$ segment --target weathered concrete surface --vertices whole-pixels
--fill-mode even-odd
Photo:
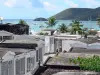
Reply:
[[[46,64],[49,65],[59,65],[72,66],[79,66],[79,64],[75,64],[70,62],[70,58],[84,57],[91,57],[95,55],[96,55],[100,56],[100,54],[94,53],[95,54],[89,53],[59,53],[58,55],[53,57],[54,58],[50,58]],[[46,57],[45,56],[45,58],[46,58]]]
[[[95,72],[59,72],[55,74],[51,74],[54,75],[100,75],[99,73]]]
[[[64,58],[63,57],[67,58],[71,58],[82,57],[90,57],[96,55],[100,56],[100,53],[61,53],[57,56]]]
[[[45,63],[45,61],[46,61],[48,57],[54,57],[56,55],[54,54],[47,54],[49,55],[44,55],[43,58],[43,63]]]

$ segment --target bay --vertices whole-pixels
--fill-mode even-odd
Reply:
[[[33,21],[33,19],[24,19],[28,24],[30,26],[30,30],[36,32],[40,31],[41,29],[46,27],[45,21]],[[97,25],[97,21],[80,21],[84,28],[90,28],[88,29],[93,28],[97,30],[100,30],[99,26]],[[67,25],[65,26],[69,26],[70,22],[71,23],[73,22],[70,20],[58,20],[58,22],[56,26],[52,28],[57,29],[59,26],[60,25],[63,23]],[[3,23],[10,23],[15,24],[19,22],[19,19],[5,19],[4,18]],[[42,28],[39,27],[42,26]],[[43,28],[43,26],[44,26],[44,27]]]

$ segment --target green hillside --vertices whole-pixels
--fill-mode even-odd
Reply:
[[[87,8],[71,8],[67,9],[53,16],[58,20],[73,20],[77,18],[81,20],[89,20],[90,16],[91,18],[91,20],[96,20],[98,16],[99,13],[100,15],[100,8],[93,9]]]

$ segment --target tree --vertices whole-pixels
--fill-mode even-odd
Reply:
[[[27,29],[28,31],[29,25],[25,22],[27,21],[25,21],[21,19],[20,18],[18,25],[19,23],[19,30],[18,30],[20,34],[22,33],[27,34],[26,31]]]
[[[81,27],[82,27],[84,26],[80,24],[81,22],[77,20],[73,20],[75,21],[72,21],[71,25],[70,23],[71,28],[71,32],[72,34],[76,34],[77,31],[79,34],[82,34],[83,31]]]
[[[27,25],[29,25],[25,22],[27,21],[25,21],[21,19],[20,19],[18,24]]]
[[[64,33],[68,32],[68,28],[64,23],[60,25],[58,29],[61,33]]]
[[[52,27],[56,25],[57,23],[56,18],[52,17],[51,16],[48,20],[48,22],[44,22],[49,26],[46,27]]]

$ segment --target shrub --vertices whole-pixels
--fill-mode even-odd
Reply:
[[[70,59],[70,62],[75,64],[79,64],[81,70],[85,70],[92,71],[100,72],[100,57],[96,55],[95,55],[92,57],[85,58],[81,57],[76,58],[72,59],[74,58]]]
[[[44,33],[44,35],[48,35],[48,33]]]
[[[48,33],[46,33],[40,32],[39,35],[48,35]]]
[[[44,35],[44,33],[42,32],[40,32],[39,35]]]

